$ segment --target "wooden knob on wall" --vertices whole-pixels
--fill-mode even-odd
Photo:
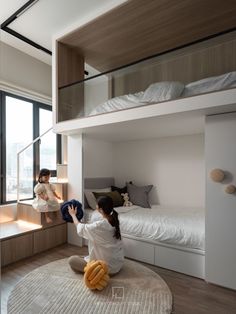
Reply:
[[[227,185],[226,189],[225,187],[225,192],[229,194],[232,194],[236,192],[236,187],[233,185]]]
[[[215,182],[219,182],[223,181],[223,180],[225,176],[224,172],[220,169],[213,169],[210,173],[210,178]]]

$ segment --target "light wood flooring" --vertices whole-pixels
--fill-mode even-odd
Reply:
[[[236,314],[236,291],[234,291],[213,285],[208,284],[202,280],[154,266],[142,263],[157,273],[165,280],[172,292],[174,300],[174,308],[173,313],[178,314],[203,314],[207,313],[212,314]],[[11,291],[16,283],[29,272],[38,267],[58,259],[68,257],[77,254],[87,254],[87,247],[79,248],[72,245],[66,244],[47,251],[13,264],[6,267],[2,268],[1,279],[1,314],[7,314],[7,299]]]

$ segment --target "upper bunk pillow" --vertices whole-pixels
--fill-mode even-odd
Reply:
[[[167,82],[162,82],[151,84],[145,91],[141,99],[142,102],[150,102],[154,103],[172,99],[174,99],[180,96],[184,89],[184,84],[180,82],[170,81],[165,81]]]
[[[142,186],[135,186],[137,185],[127,183],[127,188],[129,196],[130,201],[134,204],[145,208],[151,208],[149,201],[149,195],[148,195],[151,190],[153,186],[154,185]]]
[[[90,207],[90,208],[95,209],[96,209],[96,205],[97,205],[96,199],[93,193],[94,192],[111,192],[111,188],[109,187],[110,188],[98,189],[85,189],[84,193],[87,200],[87,202]]]
[[[198,81],[192,82],[186,85],[182,95],[183,97],[196,95],[198,94],[205,93],[222,89],[229,87],[231,87],[236,86],[236,71],[232,72],[231,72],[218,76],[211,77],[203,79]]]

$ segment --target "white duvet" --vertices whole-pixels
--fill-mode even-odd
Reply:
[[[141,97],[143,96],[144,92],[137,92],[139,93],[125,95],[116,97],[109,100],[104,103],[97,106],[88,114],[90,115],[94,115],[102,113],[114,111],[119,110],[136,107],[141,105],[145,105],[145,103],[141,102]]]
[[[116,111],[124,109],[136,107],[138,106],[156,103],[167,100],[175,99],[179,97],[193,96],[196,95],[210,92],[231,87],[236,87],[236,70],[219,76],[210,77],[197,81],[187,84],[184,88],[184,84],[180,82],[175,82],[169,81],[163,82],[159,82],[152,84],[144,91],[138,92],[134,94],[129,94],[115,97],[110,99],[103,103],[96,106],[89,114],[89,116],[109,112]]]
[[[124,235],[129,235],[148,240],[156,241],[174,245],[182,246],[190,248],[205,250],[205,212],[203,209],[195,208],[175,208],[153,205],[152,208],[143,208],[138,206],[126,207],[120,207],[116,208],[119,215],[121,233]],[[95,210],[91,216],[91,222],[99,219],[100,214]]]

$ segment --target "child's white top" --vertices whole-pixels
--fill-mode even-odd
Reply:
[[[39,212],[58,211],[60,208],[60,206],[56,197],[54,194],[55,190],[56,189],[54,185],[50,183],[39,183],[35,186],[34,190],[36,197],[33,202],[32,204],[33,208],[37,210]],[[48,199],[47,201],[43,199],[38,195],[42,194],[48,197]]]
[[[49,200],[55,200],[56,198],[54,194],[52,193],[54,193],[56,189],[54,185],[50,183],[39,183],[35,186],[34,191],[36,195],[38,195],[42,193],[48,196]]]
[[[124,261],[124,257],[123,244],[122,240],[116,239],[114,236],[115,227],[112,227],[109,222],[104,217],[99,220],[89,224],[85,224],[79,223],[77,226],[77,231],[78,235],[84,238],[89,240],[88,243],[89,256],[85,258],[86,261],[97,260],[97,259],[104,260],[108,265],[110,274],[116,273],[120,270],[122,266]]]

